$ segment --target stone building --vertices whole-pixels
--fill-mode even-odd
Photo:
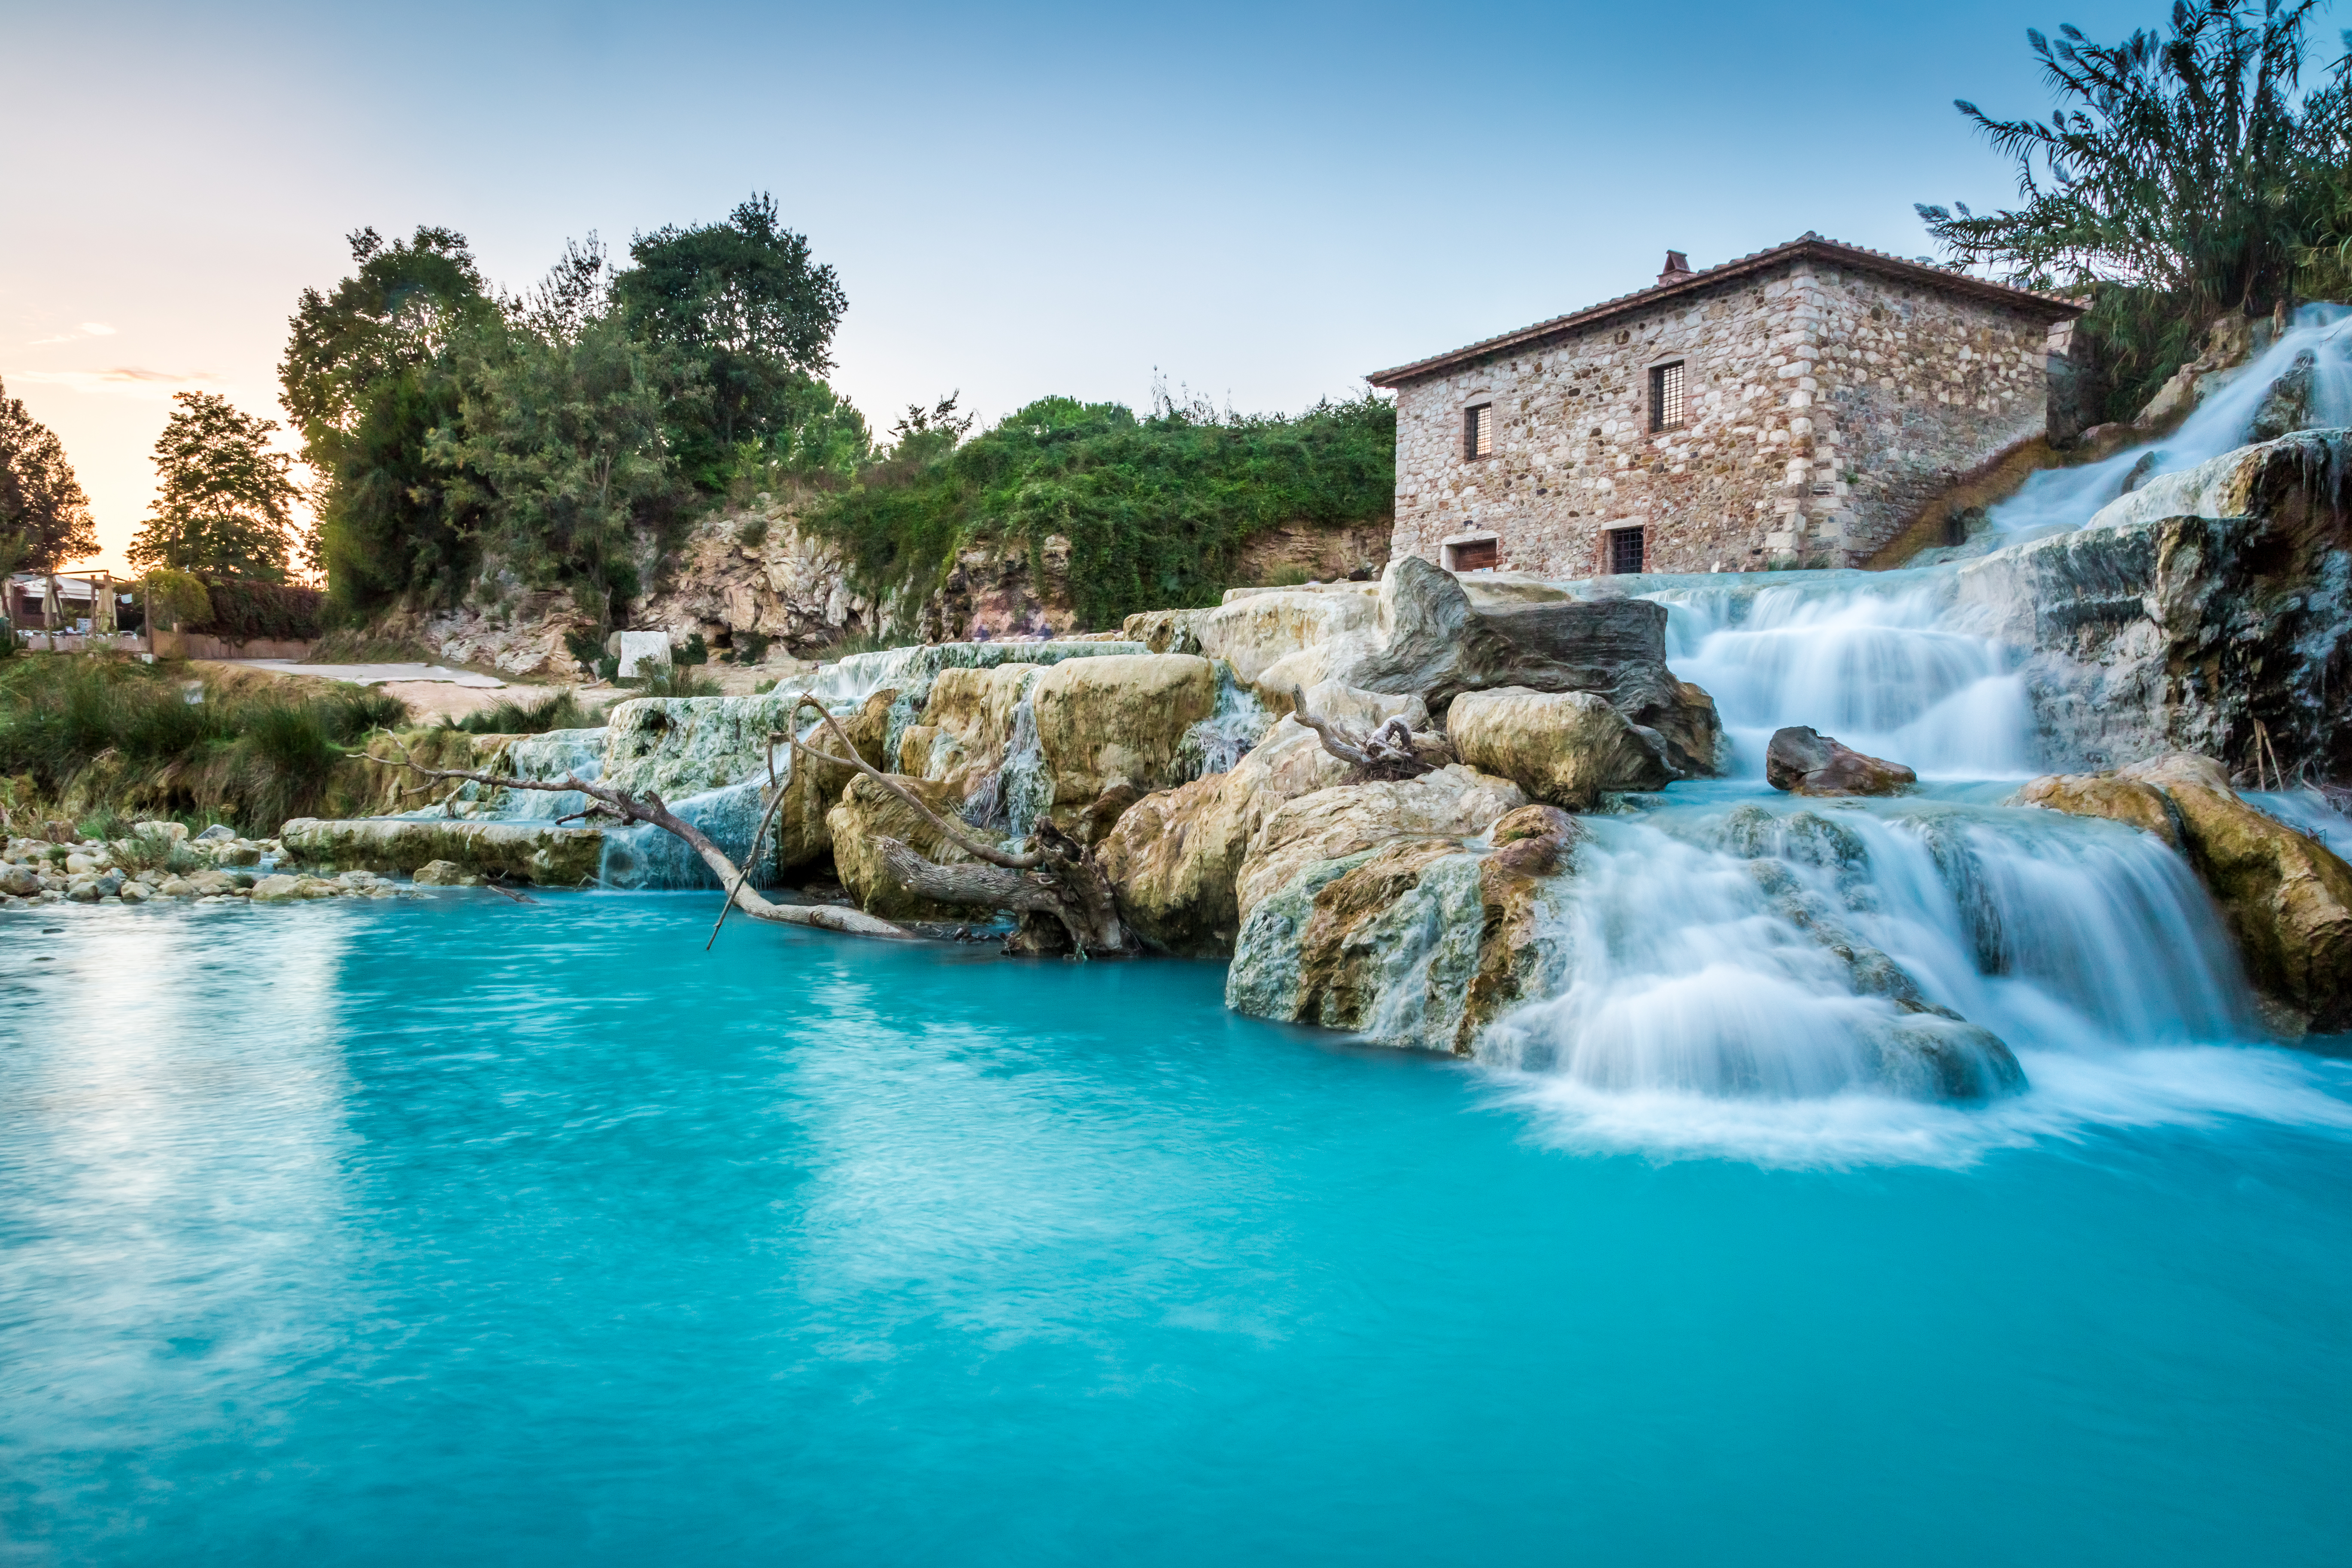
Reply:
[[[1809,235],[1793,242],[1698,272],[1673,251],[1654,287],[1496,338],[1368,376],[1398,397],[1394,554],[1414,553],[1457,571],[1491,566],[1560,578],[1630,571],[1700,572],[1864,563],[1906,529],[1941,490],[2048,432],[2048,335],[2079,310],[2065,301]]]

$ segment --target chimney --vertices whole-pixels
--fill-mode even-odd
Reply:
[[[1658,276],[1656,282],[1660,287],[1679,282],[1696,276],[1687,262],[1685,253],[1675,250],[1667,250],[1664,268]]]

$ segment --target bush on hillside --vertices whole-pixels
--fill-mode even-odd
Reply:
[[[1213,604],[1228,583],[1241,547],[1253,534],[1285,522],[1354,523],[1386,516],[1392,507],[1395,421],[1393,404],[1371,395],[1290,416],[1241,416],[1167,405],[1143,419],[1124,405],[1043,398],[964,444],[908,440],[808,515],[808,526],[845,545],[857,586],[871,596],[929,594],[949,574],[959,548],[982,539],[1027,552],[1041,581],[1046,541],[1056,534],[1070,541],[1069,588],[1085,625],[1109,627],[1135,610]]]

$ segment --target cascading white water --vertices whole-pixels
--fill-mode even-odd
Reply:
[[[1892,574],[1826,573],[1777,574],[1763,583],[1666,590],[1653,595],[1669,606],[1670,666],[1713,695],[1730,748],[1735,776],[1762,777],[1765,746],[1774,730],[1807,724],[1865,752],[1903,761],[1926,777],[1976,778],[2021,776],[2033,769],[2032,704],[2007,650],[1994,640],[1948,625],[1952,595],[1948,571]]]
[[[2042,755],[2020,649],[1989,636],[1958,590],[1968,556],[2086,524],[2129,487],[2132,494],[2237,449],[2282,375],[2307,376],[2302,426],[2352,425],[2352,311],[2317,306],[2168,437],[2081,468],[2042,473],[1994,513],[1994,536],[1909,570],[1648,579],[1633,587],[1669,607],[1668,662],[1713,695],[1730,746],[1728,779],[1674,785],[1645,812],[1589,821],[1570,874],[1547,885],[1538,932],[1544,992],[1486,1030],[1478,1052],[1518,1097],[1559,1113],[1572,1142],[1734,1152],[1775,1161],[1973,1158],[1973,1150],[2094,1122],[2164,1121],[2233,1111],[2343,1127],[2352,1112],[2315,1086],[2309,1068],[2255,1049],[2267,1037],[2215,906],[2181,858],[2157,838],[2112,823],[2000,805],[2017,777],[2075,761]],[[1863,751],[1911,764],[1928,784],[1905,799],[1811,805],[1759,787],[1766,742],[1782,725],[1810,725]],[[1922,1106],[1923,1099],[1968,1099],[1988,1082],[1950,1078],[1954,1063],[1999,1066],[1994,1039],[2016,1057],[2028,1088],[1969,1111]],[[2316,794],[2249,797],[2284,821],[2352,846],[2352,826]]]
[[[2302,307],[2277,341],[2205,398],[2174,432],[2158,440],[2136,445],[2096,463],[2035,473],[2013,496],[1990,509],[1990,519],[2000,536],[2014,541],[2081,527],[2105,505],[2152,478],[2181,472],[2247,443],[2250,426],[2273,386],[2306,353],[2312,358],[2312,383],[2301,425],[2315,428],[2352,426],[2352,306],[2314,304]]]

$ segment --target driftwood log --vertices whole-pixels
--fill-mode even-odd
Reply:
[[[1401,716],[1392,716],[1367,736],[1358,738],[1328,720],[1312,713],[1303,689],[1294,686],[1292,695],[1298,721],[1318,734],[1326,752],[1355,767],[1360,779],[1370,781],[1401,781],[1437,771],[1437,765],[1421,758],[1413,750],[1410,727]]]
[[[1038,821],[1026,851],[1008,850],[932,809],[897,778],[862,760],[832,714],[805,692],[796,700],[782,736],[793,748],[795,768],[803,755],[857,772],[898,797],[945,839],[972,856],[976,864],[934,864],[898,840],[883,837],[877,846],[884,862],[910,892],[935,901],[976,909],[1014,910],[1022,915],[1022,926],[1007,947],[1012,951],[1039,952],[1058,950],[1054,926],[1077,957],[1121,952],[1129,948],[1109,882],[1091,850],[1046,820]],[[820,750],[789,732],[803,710],[813,710],[842,746],[843,756]]]
[[[641,797],[623,789],[568,774],[562,781],[538,781],[499,776],[478,771],[428,768],[414,760],[394,736],[404,767],[425,777],[553,793],[577,792],[589,799],[591,806],[573,817],[601,816],[625,824],[645,822],[685,841],[729,889],[728,905],[757,920],[868,936],[907,938],[913,934],[898,925],[859,910],[831,905],[788,905],[773,903],[748,885],[747,874],[701,830],[672,813],[657,794],[648,789]]]

